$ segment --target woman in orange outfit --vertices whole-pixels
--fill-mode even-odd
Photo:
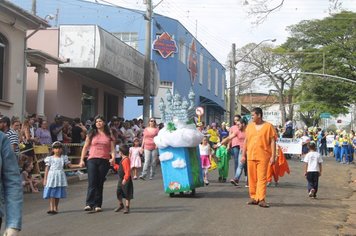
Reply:
[[[265,208],[270,207],[266,202],[267,173],[268,165],[276,162],[276,143],[277,135],[274,126],[262,119],[263,115],[262,109],[258,107],[252,109],[251,116],[252,114],[252,122],[246,127],[246,137],[243,149],[242,163],[246,161],[246,156],[248,156],[247,166],[248,166],[249,193],[251,198],[248,204],[251,205],[258,205]]]
[[[283,153],[281,148],[278,145],[277,147],[278,157],[275,163],[273,164],[268,166],[267,175],[267,186],[269,186],[270,185],[272,181],[272,177],[273,177],[275,184],[276,187],[278,185],[279,177],[283,177],[286,172],[289,174],[290,172],[289,166],[287,161]]]

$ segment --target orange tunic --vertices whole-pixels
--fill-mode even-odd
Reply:
[[[256,129],[256,123],[251,123],[246,127],[247,155],[248,159],[247,160],[248,173],[249,187],[249,191],[250,197],[258,202],[259,201],[265,200],[266,196],[267,175],[267,171],[270,159],[272,156],[272,141],[277,139],[277,135],[273,125],[265,121],[260,130]]]
[[[247,126],[246,131],[246,137],[248,141],[247,144],[247,152],[248,160],[265,160],[267,159],[269,161],[272,155],[271,144],[271,139],[277,140],[277,135],[275,129],[272,124],[271,124],[267,122],[264,123],[260,130],[257,130],[256,127],[255,123],[252,122]]]

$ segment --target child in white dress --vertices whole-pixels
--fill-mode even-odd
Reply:
[[[133,179],[136,180],[137,178],[137,169],[140,168],[141,168],[141,159],[140,154],[142,154],[141,148],[140,146],[139,139],[135,137],[133,147],[130,147],[129,152],[129,157],[131,165],[132,172],[134,176]]]
[[[77,168],[81,167],[78,165],[71,164],[66,155],[62,155],[63,147],[62,143],[57,141],[52,144],[52,149],[53,155],[46,157],[44,161],[46,166],[44,178],[43,183],[44,187],[43,198],[45,199],[49,199],[49,211],[46,212],[49,214],[57,214],[58,210],[59,198],[66,198],[66,193],[67,181],[66,176],[64,170],[64,166],[68,166],[70,168]]]

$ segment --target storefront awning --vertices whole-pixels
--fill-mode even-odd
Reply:
[[[123,42],[113,35],[96,25],[66,25],[60,27],[60,44],[59,53],[60,57],[66,58],[70,59],[69,63],[64,64],[59,67],[73,71],[88,77],[94,80],[112,87],[121,91],[126,96],[142,96],[144,88],[144,55]],[[157,95],[159,84],[159,75],[158,70],[155,64],[151,61],[151,96]]]

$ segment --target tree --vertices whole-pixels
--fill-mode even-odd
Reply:
[[[292,34],[282,46],[295,55],[295,59],[300,61],[300,71],[322,73],[348,78],[356,81],[356,51],[355,47],[356,43],[356,13],[350,12],[342,12],[320,20],[303,21],[298,24],[287,28]],[[306,121],[311,118],[318,119],[320,112],[329,112],[335,115],[348,113],[349,105],[356,102],[356,85],[342,81],[332,80],[320,77],[304,76],[297,97],[297,101],[302,102],[300,109],[302,113],[301,117]],[[307,117],[312,114],[314,117]]]
[[[253,23],[258,25],[264,22],[270,14],[282,8],[285,2],[285,0],[244,0],[243,5],[247,7],[248,9],[248,14],[251,16],[256,18],[256,19]],[[342,0],[324,0],[329,2],[329,13],[333,13],[338,12],[342,10]]]
[[[285,124],[286,118],[293,119],[294,109],[293,100],[295,87],[300,76],[294,74],[290,74],[291,72],[295,72],[299,70],[299,66],[294,61],[290,60],[290,55],[275,53],[285,50],[280,48],[276,49],[272,48],[272,46],[268,44],[262,44],[256,48],[256,44],[252,43],[245,46],[237,51],[237,57],[241,57],[238,69],[238,76],[243,81],[249,81],[253,80],[257,81],[266,88],[270,88],[270,92],[274,91],[278,100],[282,117],[281,124]],[[288,104],[288,115],[287,113],[286,104]]]

